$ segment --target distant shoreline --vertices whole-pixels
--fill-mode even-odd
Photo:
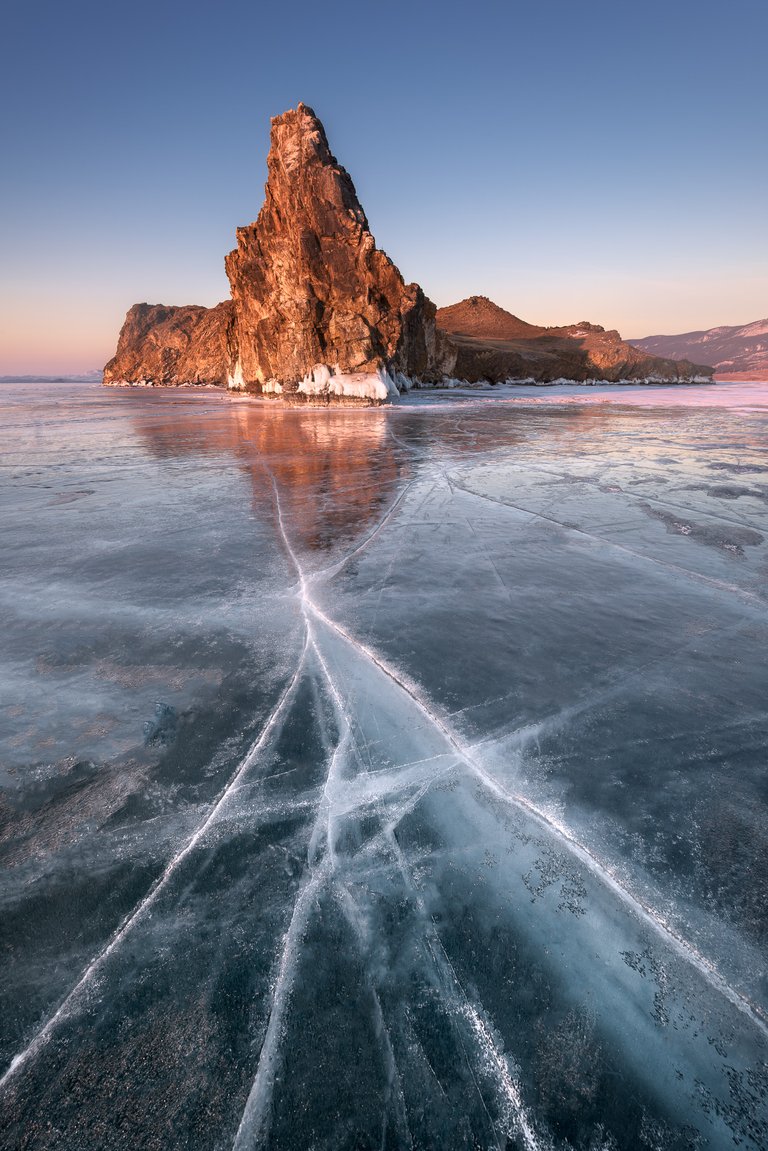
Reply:
[[[20,375],[0,375],[0,383],[101,383],[104,377],[102,372],[76,375],[61,374],[57,375],[34,375],[30,374]]]

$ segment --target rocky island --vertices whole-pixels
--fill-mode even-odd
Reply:
[[[114,357],[104,368],[104,384],[166,386],[205,384],[278,397],[291,401],[381,403],[414,386],[529,380],[677,381],[712,377],[712,368],[652,356],[622,341],[618,334],[585,322],[572,327],[542,328],[525,323],[481,296],[438,311],[417,284],[407,284],[390,258],[377,247],[350,176],[331,153],[323,126],[310,107],[301,104],[272,120],[265,201],[255,223],[237,229],[237,246],[224,260],[232,298],[213,307],[136,304],[128,312]]]

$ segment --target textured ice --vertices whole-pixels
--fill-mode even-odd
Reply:
[[[395,380],[383,369],[375,373],[341,373],[322,364],[316,366],[298,385],[298,392],[311,396],[350,398],[382,402],[390,398],[396,398],[399,394]]]
[[[396,408],[304,411],[209,393],[103,392],[94,387],[4,386],[3,572],[2,851],[3,996],[0,1146],[32,1148],[281,1148],[600,1149],[765,1148],[768,1035],[766,815],[766,388],[552,390],[443,398],[414,391]]]

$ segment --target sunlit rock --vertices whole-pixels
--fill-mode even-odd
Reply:
[[[237,247],[225,260],[233,299],[212,309],[136,305],[130,310],[120,336],[117,353],[105,370],[105,383],[209,383],[291,399],[318,402],[386,402],[415,381],[436,382],[452,367],[456,356],[451,344],[435,329],[435,307],[417,284],[406,284],[394,263],[377,247],[351,179],[331,153],[322,124],[311,109],[301,104],[273,120],[265,202],[255,223],[237,229]]]
[[[437,311],[437,324],[449,334],[457,352],[454,374],[471,383],[481,381],[497,383],[509,380],[541,382],[592,382],[602,381],[628,383],[709,380],[713,369],[683,360],[661,359],[621,339],[619,333],[586,321],[563,327],[545,327],[529,324],[482,296],[474,296]]]
[[[311,109],[301,104],[273,120],[265,202],[255,223],[237,230],[237,247],[225,260],[235,308],[238,386],[266,391],[271,380],[280,384],[283,392],[317,397],[383,400],[396,393],[393,375],[433,379],[443,374],[435,325],[435,308],[416,283],[407,285],[393,262],[377,247],[350,177],[331,153],[322,124]]]

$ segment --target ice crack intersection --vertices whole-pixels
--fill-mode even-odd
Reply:
[[[339,736],[329,766],[308,849],[308,871],[296,901],[280,955],[266,1035],[260,1052],[256,1074],[233,1142],[233,1151],[242,1151],[267,1142],[272,1098],[279,1062],[284,1017],[290,1001],[293,975],[299,956],[298,944],[315,896],[324,885],[337,878],[337,894],[349,922],[360,934],[350,894],[338,875],[333,830],[334,815],[333,794],[343,759],[352,738],[352,722],[340,690],[319,647],[313,623],[318,621],[340,635],[414,699],[410,691],[379,660],[324,613],[309,594],[309,581],[291,544],[284,522],[278,486],[270,471],[279,532],[298,579],[298,597],[306,625],[307,642],[320,666],[332,699],[339,726]],[[468,1022],[475,1043],[483,1053],[481,1059],[485,1073],[490,1075],[505,1102],[507,1134],[518,1132],[527,1151],[539,1151],[540,1146],[526,1112],[517,1084],[512,1080],[507,1064],[487,1026],[465,994],[420,900],[416,897],[426,936],[438,970],[448,968],[461,1000],[457,1015]],[[310,578],[314,581],[336,574],[378,534],[403,498],[403,490],[373,532],[344,559]],[[371,984],[392,1082],[399,1079],[376,988]],[[412,895],[416,892],[392,827],[385,831],[398,863],[398,868]],[[401,1091],[396,1087],[398,1121],[407,1131],[407,1120]],[[494,1130],[494,1124],[465,1049],[465,1055],[483,1107]],[[322,854],[320,840],[324,829],[326,854]],[[444,731],[437,718],[428,713],[431,722]],[[419,797],[426,791],[428,784],[419,790]]]
[[[368,659],[406,693],[429,722],[440,731],[459,757],[485,787],[502,802],[522,810],[551,833],[627,906],[670,945],[685,961],[694,966],[713,988],[723,995],[740,1011],[748,1016],[768,1038],[768,1024],[760,1008],[729,985],[711,962],[661,918],[655,910],[628,891],[607,864],[603,863],[589,848],[578,841],[570,830],[552,815],[539,807],[524,795],[507,790],[475,760],[470,750],[441,718],[430,709],[415,686],[411,684],[382,658],[315,606],[312,613]]]
[[[409,682],[380,656],[325,613],[314,601],[307,589],[307,581],[286,533],[276,483],[272,477],[278,511],[278,524],[287,550],[299,575],[303,610],[337,634],[359,654],[376,667],[406,694],[429,723],[439,731],[461,760],[487,789],[502,802],[521,809],[552,834],[628,907],[643,922],[666,941],[678,955],[697,970],[711,986],[751,1020],[768,1038],[768,1022],[760,1008],[725,981],[713,963],[686,940],[649,905],[627,890],[609,866],[600,860],[592,850],[577,840],[568,827],[520,793],[509,791],[484,769],[452,729],[429,706],[416,686]]]
[[[278,487],[273,474],[269,472],[274,494],[277,523],[282,542],[298,577],[298,597],[305,624],[307,645],[312,651],[327,683],[339,726],[339,737],[331,757],[316,817],[310,835],[308,851],[308,869],[297,898],[283,942],[272,997],[266,1034],[261,1049],[256,1072],[234,1140],[233,1151],[240,1151],[266,1139],[269,1124],[270,1108],[279,1061],[283,1022],[290,999],[294,971],[299,955],[299,942],[311,908],[314,896],[327,881],[336,864],[333,837],[333,807],[330,796],[352,730],[342,698],[317,643],[311,618],[312,602],[307,589],[307,578],[286,532]],[[322,836],[325,830],[326,855],[322,853]]]
[[[521,794],[508,790],[488,773],[454,731],[428,704],[418,687],[330,616],[315,602],[309,587],[341,570],[348,559],[369,544],[392,515],[404,492],[375,530],[349,556],[307,578],[286,532],[279,491],[272,475],[279,533],[298,577],[298,596],[307,627],[308,642],[324,674],[340,722],[341,736],[331,761],[314,830],[310,868],[324,817],[327,833],[327,851],[297,900],[280,961],[268,1031],[255,1078],[235,1140],[234,1151],[243,1151],[266,1135],[283,1017],[290,995],[296,936],[301,932],[312,893],[333,874],[336,863],[333,848],[330,792],[334,784],[340,755],[350,738],[351,724],[341,693],[319,648],[316,625],[329,629],[402,691],[483,786],[499,801],[523,811],[551,834],[646,925],[768,1036],[768,1028],[760,1009],[727,984],[712,963],[662,919],[654,909],[629,892],[614,873],[558,819]],[[477,1044],[484,1052],[485,1071],[493,1076],[514,1117],[514,1125],[528,1151],[538,1147],[535,1131],[528,1120],[519,1090],[486,1022],[464,995],[461,1011]],[[433,956],[440,942],[428,930]],[[395,846],[400,871],[404,874],[405,862]],[[390,839],[397,845],[392,828]]]

